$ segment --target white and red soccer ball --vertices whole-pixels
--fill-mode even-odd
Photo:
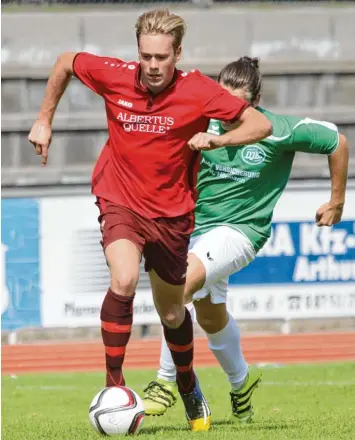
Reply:
[[[145,415],[143,402],[136,392],[129,388],[124,386],[118,386],[116,387],[109,387],[100,391],[93,399],[89,409],[89,417],[92,427],[100,434],[110,436],[118,435],[137,434],[141,429]]]

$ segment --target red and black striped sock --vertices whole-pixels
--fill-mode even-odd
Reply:
[[[193,325],[189,311],[185,307],[185,318],[180,327],[175,329],[169,328],[163,323],[164,332],[167,344],[170,350],[177,372],[176,377],[179,390],[184,393],[188,393],[192,392],[195,386],[195,375],[193,369]]]
[[[105,347],[106,359],[106,387],[121,385],[126,385],[122,373],[122,366],[124,359],[126,347],[130,337],[133,318],[133,301],[134,297],[126,297],[115,293],[109,288],[102,305],[101,312],[101,329],[102,339]]]

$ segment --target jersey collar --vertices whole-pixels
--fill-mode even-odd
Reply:
[[[145,93],[151,94],[151,91],[144,85],[142,83],[140,79],[141,75],[141,67],[139,63],[139,67],[136,71],[135,80],[135,87],[139,89],[141,91]],[[171,81],[165,89],[161,90],[162,91],[157,94],[159,94],[175,86],[176,83],[178,78],[178,70],[175,68],[173,77]]]

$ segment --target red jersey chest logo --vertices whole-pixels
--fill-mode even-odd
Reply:
[[[110,96],[109,103],[110,113],[124,131],[128,133],[133,132],[148,133],[160,135],[168,134],[171,130],[179,132],[179,137],[181,137],[181,130],[185,131],[185,128],[200,118],[199,103],[182,93],[177,93],[173,90],[168,93],[152,96],[147,93],[143,93],[137,92],[129,83],[130,87],[122,87]]]
[[[117,119],[122,125],[123,130],[127,132],[140,132],[160,134],[164,134],[168,132],[174,125],[175,121],[174,117],[170,116],[150,115],[140,115],[129,112],[122,110],[117,114]]]
[[[129,93],[121,93],[120,95],[116,95],[110,102],[110,108],[115,120],[116,120],[125,132],[136,132],[158,134],[165,134],[174,128],[176,117],[174,108],[170,107],[164,103],[159,103],[157,106],[153,101],[153,105],[148,105],[149,102],[147,96],[133,96]]]

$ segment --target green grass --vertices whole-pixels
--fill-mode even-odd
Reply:
[[[229,386],[223,374],[218,368],[198,369],[201,384],[212,410],[212,421],[213,429],[207,433],[197,433],[191,434],[187,427],[182,406],[180,402],[168,412],[168,416],[157,418],[146,417],[139,439],[144,440],[155,440],[164,439],[174,440],[207,438],[211,439],[260,440],[279,440],[290,439],[305,440],[330,440],[355,439],[355,363],[343,363],[274,367],[263,367],[263,383],[255,393],[254,404],[256,413],[254,422],[246,426],[240,426],[230,417]],[[25,375],[16,378],[2,377],[2,440],[94,440],[100,438],[92,429],[88,421],[88,407],[93,397],[103,386],[103,374],[74,374]],[[154,378],[154,371],[126,371],[126,383],[140,394],[146,384]]]

